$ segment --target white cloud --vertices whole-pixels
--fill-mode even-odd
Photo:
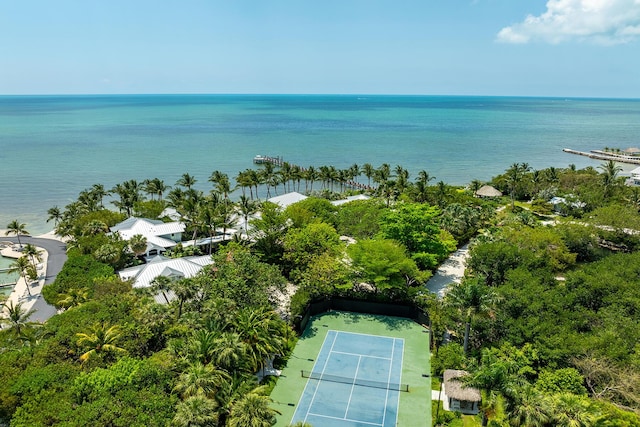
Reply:
[[[497,35],[497,41],[512,43],[526,43],[532,41],[541,41],[555,44],[570,40],[587,41],[602,44],[616,44],[627,43],[640,36],[640,0],[548,0],[545,12],[538,16],[528,15],[524,21],[504,28]]]

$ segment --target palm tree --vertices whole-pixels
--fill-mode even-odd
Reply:
[[[63,216],[61,210],[56,206],[52,207],[47,210],[48,217],[46,221],[47,222],[51,221],[52,219],[54,222],[54,227],[57,227],[59,223]]]
[[[235,328],[242,341],[244,342],[250,366],[254,371],[263,366],[266,358],[273,354],[278,354],[282,353],[285,343],[286,337],[286,328],[275,312],[266,307],[259,309],[245,309],[240,311],[236,317]]]
[[[517,390],[512,397],[505,400],[505,410],[510,427],[545,427],[549,422],[551,409],[546,398],[536,388],[529,384]]]
[[[271,427],[275,422],[276,415],[281,413],[271,407],[272,399],[267,396],[262,395],[255,392],[250,392],[242,397],[234,403],[227,424],[230,427]]]
[[[25,283],[29,296],[32,296],[30,289],[30,278],[37,277],[37,273],[35,267],[31,263],[26,256],[22,256],[15,260],[9,267],[8,272],[14,273],[18,273],[23,279]]]
[[[129,247],[136,257],[139,257],[145,253],[147,249],[147,238],[140,234],[136,234],[131,237],[128,241]]]
[[[215,400],[210,399],[203,395],[195,395],[187,398],[177,404],[174,418],[172,420],[171,425],[178,427],[214,427],[218,425],[218,417],[217,412],[218,406]]]
[[[171,290],[176,294],[178,307],[177,316],[178,320],[182,316],[183,306],[184,308],[184,303],[194,297],[194,287],[191,281],[187,278],[183,278],[171,282],[170,285]]]
[[[56,305],[67,309],[76,306],[78,306],[87,301],[89,297],[89,292],[88,288],[84,287],[80,287],[78,288],[69,288],[66,293],[60,294],[58,301],[57,300]]]
[[[110,192],[106,190],[102,184],[94,184],[89,191],[89,192],[100,204],[100,208],[104,208],[103,199],[107,196],[111,194]]]
[[[368,186],[372,185],[371,184],[371,178],[374,176],[375,172],[375,168],[369,163],[365,163],[362,167],[362,173],[367,177],[368,181]]]
[[[215,396],[216,391],[221,387],[224,382],[231,381],[228,373],[211,365],[206,365],[199,362],[192,364],[179,376],[178,381],[173,390],[177,392],[185,399],[192,396],[201,395],[211,398]]]
[[[442,182],[444,181],[439,181],[437,184],[436,196],[437,200],[439,206],[442,207],[445,205],[449,192],[449,188],[446,183]]]
[[[197,181],[197,179],[189,174],[188,173],[184,173],[178,180],[175,184],[184,187],[188,190],[189,190],[194,186]]]
[[[553,396],[550,400],[552,416],[551,414],[551,425],[557,426],[578,427],[590,427],[596,424],[598,413],[594,406],[588,398],[570,393],[561,393]]]
[[[213,360],[215,364],[229,371],[235,369],[242,368],[241,364],[244,359],[244,356],[246,352],[246,346],[241,337],[240,334],[233,332],[224,332],[216,338],[213,353]]]
[[[36,268],[37,261],[38,262],[42,261],[42,255],[43,251],[39,250],[38,248],[31,244],[27,244],[24,246],[23,253],[24,255],[29,257],[34,268]]]
[[[469,186],[469,188],[472,192],[474,196],[475,196],[478,190],[483,186],[483,182],[476,179],[477,180],[472,180]]]
[[[482,415],[482,426],[486,426],[489,419],[495,414],[498,403],[498,394],[511,396],[513,387],[514,379],[517,369],[515,362],[501,360],[493,353],[488,349],[483,349],[481,356],[480,364],[473,369],[470,375],[460,378],[467,387],[473,387],[479,389],[482,395],[482,400],[480,408]]]
[[[472,321],[477,317],[491,314],[498,300],[498,295],[490,288],[484,284],[480,283],[480,279],[474,278],[470,279],[465,279],[459,284],[453,286],[445,296],[445,303],[460,312],[465,322],[464,347],[464,352],[467,353],[469,342],[469,338]]]
[[[136,202],[140,201],[141,198],[140,194],[142,186],[135,180],[129,180],[120,184],[116,184],[111,190],[111,192],[116,194],[119,196],[119,200],[113,200],[111,203],[115,205],[121,212],[124,211],[129,216],[131,216],[133,207]]]
[[[225,201],[228,200],[229,194],[232,190],[229,178],[227,174],[221,172],[216,170],[210,175],[209,181],[213,183],[215,191],[223,195]]]
[[[242,195],[246,195],[246,189],[249,188],[250,190],[250,196],[253,200],[253,191],[250,177],[248,173],[249,169],[244,170],[246,171],[241,171],[235,176],[235,180],[237,184],[240,188],[242,192]]]
[[[34,309],[27,310],[22,308],[23,303],[21,302],[16,305],[10,300],[8,304],[3,304],[7,316],[0,318],[0,322],[8,324],[10,329],[14,330],[17,336],[21,336],[24,329],[34,324],[34,322],[29,322],[28,319],[35,313]]]
[[[617,177],[619,172],[622,171],[622,167],[618,166],[613,160],[609,160],[609,161],[599,166],[598,169],[603,170],[602,181],[604,189],[604,197],[606,200],[609,196],[611,191],[617,184]]]
[[[187,342],[188,352],[191,360],[194,360],[206,365],[212,361],[213,356],[216,345],[215,343],[218,333],[204,329],[197,329]]]
[[[250,216],[256,213],[258,209],[258,205],[243,195],[241,195],[238,202],[236,206],[237,211],[241,214],[244,220],[244,224],[245,234],[248,235],[248,220]]]
[[[83,235],[93,236],[106,233],[110,230],[106,223],[98,220],[92,220],[85,225],[83,229]]]
[[[428,173],[426,170],[422,170],[418,172],[418,175],[416,179],[416,182],[422,182],[425,187],[428,186],[430,181],[435,180],[436,176],[430,176],[429,171]]]
[[[6,236],[13,234],[17,236],[20,248],[22,248],[22,244],[20,239],[20,235],[27,235],[30,233],[26,229],[26,224],[20,223],[17,219],[12,221],[7,225],[5,233]]]
[[[153,292],[161,292],[167,304],[170,302],[167,296],[166,292],[171,290],[171,284],[172,280],[170,277],[161,275],[154,278],[151,282],[151,288]]]
[[[262,164],[263,168],[259,174],[261,176],[262,180],[266,185],[267,191],[267,198],[271,197],[270,194],[270,188],[273,184],[275,175],[275,168],[273,164],[269,162]]]
[[[308,189],[306,184],[305,187],[305,191],[308,192],[313,192],[313,185],[315,181],[319,179],[319,174],[317,170],[312,166],[309,166],[306,171],[305,173],[305,177],[306,183],[309,183],[309,187]]]
[[[121,335],[119,325],[110,326],[105,323],[96,323],[91,329],[89,333],[77,333],[77,345],[82,347],[87,350],[81,355],[79,359],[83,364],[89,360],[107,353],[124,353],[127,351],[117,346],[116,343]]]
[[[545,170],[545,174],[548,181],[552,183],[558,182],[559,180],[558,170],[554,167],[550,167]]]
[[[509,185],[512,202],[512,209],[516,208],[515,207],[515,199],[517,191],[525,174],[531,170],[530,166],[526,163],[513,163],[510,168],[506,171],[507,181]]]

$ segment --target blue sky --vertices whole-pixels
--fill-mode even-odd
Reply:
[[[226,0],[9,0],[0,2],[0,94],[189,93],[238,93],[499,95],[607,97],[640,98],[640,0]]]

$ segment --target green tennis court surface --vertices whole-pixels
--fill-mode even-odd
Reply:
[[[313,317],[298,343],[271,396],[274,401],[274,406],[281,414],[276,425],[283,427],[302,421],[317,427],[331,426],[340,427],[372,426],[389,427],[398,426],[425,427],[431,425],[430,400],[430,378],[422,375],[429,373],[428,334],[424,328],[409,319],[334,311]]]

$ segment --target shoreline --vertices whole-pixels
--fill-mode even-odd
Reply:
[[[55,308],[47,303],[41,295],[43,288],[53,279],[47,274],[49,273],[51,257],[55,257],[54,263],[54,267],[60,263],[59,254],[51,253],[47,249],[43,247],[44,243],[39,244],[31,239],[39,239],[48,240],[54,243],[56,242],[65,243],[63,238],[56,235],[54,230],[37,236],[21,235],[22,238],[27,238],[41,253],[42,260],[36,264],[36,270],[38,274],[37,279],[32,282],[27,282],[22,276],[17,279],[12,291],[4,302],[0,311],[0,316],[7,317],[7,306],[12,303],[14,307],[21,303],[24,311],[35,310],[31,317],[31,321],[44,322],[57,313]],[[17,244],[17,239],[15,235],[5,235],[7,230],[0,228],[0,242],[12,243],[0,249],[0,255],[6,258],[17,259],[24,255],[21,252],[13,250]],[[23,245],[26,243],[23,239]]]

